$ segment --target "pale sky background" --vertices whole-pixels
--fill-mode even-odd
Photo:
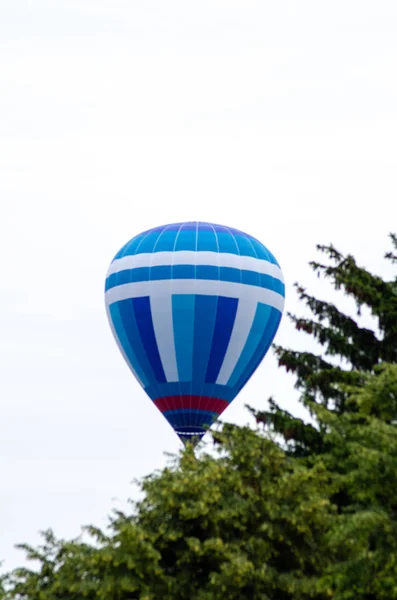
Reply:
[[[235,0],[0,0],[0,346],[0,559],[8,570],[24,560],[14,543],[38,541],[38,531],[51,525],[59,536],[77,536],[83,523],[104,524],[112,507],[122,507],[133,490],[130,481],[165,465],[164,452],[177,452],[181,442],[130,374],[110,333],[104,309],[103,286],[108,264],[122,244],[145,228],[181,220],[206,220],[240,228],[260,238],[279,259],[287,282],[287,310],[300,311],[292,285],[296,278],[326,298],[329,289],[311,275],[306,262],[315,257],[315,244],[332,242],[371,269],[388,275],[382,256],[388,248],[387,233],[397,226],[397,2],[377,0],[291,1]],[[249,421],[244,403],[263,408],[269,395],[299,414],[293,383],[270,354],[223,418],[240,424]],[[284,318],[276,341],[303,348],[306,342]]]

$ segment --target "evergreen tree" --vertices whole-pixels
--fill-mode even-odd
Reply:
[[[386,362],[392,364],[397,362],[397,277],[390,282],[358,265],[354,257],[350,255],[345,256],[332,246],[318,245],[318,250],[327,257],[328,261],[324,263],[314,261],[309,264],[319,277],[324,276],[336,290],[340,290],[355,301],[357,312],[357,319],[341,312],[334,303],[318,299],[299,284],[295,284],[300,298],[312,312],[312,318],[304,318],[288,313],[297,330],[310,334],[323,347],[323,352],[318,354],[311,352],[294,350],[275,345],[279,365],[296,375],[296,386],[301,392],[301,401],[308,409],[317,422],[315,427],[295,418],[287,411],[283,410],[270,398],[270,410],[256,413],[257,420],[265,422],[269,428],[282,435],[290,452],[300,457],[324,452],[324,435],[326,426],[316,412],[315,407],[321,405],[338,414],[357,410],[352,404],[346,405],[347,385],[363,385],[366,374],[376,373],[376,366]],[[373,327],[369,329],[360,325],[361,308],[367,306],[373,318]],[[397,263],[397,235],[391,234],[393,250],[385,255],[386,260]],[[372,410],[378,411],[375,405]]]
[[[321,579],[322,583],[328,582],[334,600],[397,600],[397,428],[394,423],[397,413],[397,365],[383,363],[375,369],[375,375],[366,374],[364,386],[345,388],[347,396],[345,413],[339,414],[319,405],[315,407],[319,420],[326,425],[324,444],[327,450],[305,462],[325,466],[331,478],[334,489],[330,499],[337,511],[328,539],[331,555],[339,557]]]

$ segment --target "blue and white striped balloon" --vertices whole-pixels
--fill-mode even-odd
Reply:
[[[284,305],[285,289],[281,270],[275,258],[264,245],[251,236],[235,229],[203,222],[186,222],[157,227],[134,237],[117,253],[111,264],[106,278],[105,295],[109,321],[120,350],[137,380],[183,441],[190,439],[197,441],[237,395],[263,359],[273,340],[280,322]]]

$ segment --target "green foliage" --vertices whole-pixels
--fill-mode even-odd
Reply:
[[[288,314],[298,330],[312,336],[324,348],[321,356],[307,351],[302,352],[275,346],[280,366],[296,375],[296,386],[301,392],[301,401],[317,419],[317,429],[320,435],[313,435],[311,427],[307,426],[307,433],[303,423],[295,429],[297,436],[294,444],[289,436],[289,451],[301,456],[315,454],[323,450],[322,436],[324,427],[315,410],[318,403],[339,414],[356,409],[352,405],[346,406],[349,385],[364,386],[366,374],[377,374],[376,366],[385,362],[392,364],[397,363],[397,279],[386,281],[357,264],[353,256],[344,256],[332,246],[318,246],[318,250],[328,257],[329,265],[315,261],[310,263],[315,273],[328,279],[334,288],[342,291],[357,304],[357,320],[341,312],[333,303],[315,298],[297,283],[296,287],[300,298],[311,311],[313,318],[303,318]],[[277,433],[284,435],[285,429],[290,430],[291,415],[272,401],[268,412],[261,414],[260,418],[270,424]],[[360,315],[363,305],[368,308],[373,317],[373,328],[369,329],[360,325]],[[397,261],[392,251],[384,256],[393,263]],[[391,234],[392,247],[397,250],[397,237]]]
[[[391,600],[397,598],[397,430],[390,415],[396,409],[397,389],[397,365],[384,364],[377,375],[367,376],[367,383],[363,388],[349,389],[349,401],[357,408],[356,412],[346,412],[339,416],[322,407],[318,407],[319,417],[328,426],[325,438],[329,451],[311,461],[315,464],[319,460],[333,476],[335,491],[330,500],[339,508],[329,541],[334,552],[349,550],[349,560],[336,562],[332,569],[332,586],[335,590],[334,600],[362,599],[367,600]],[[390,399],[390,407],[386,406]]]
[[[326,534],[330,529],[334,512],[328,498],[330,490],[329,478],[323,466],[319,465],[309,469],[290,460],[275,443],[249,428],[225,426],[223,432],[215,434],[219,450],[216,457],[205,455],[197,459],[190,447],[184,451],[174,465],[143,481],[144,500],[136,505],[132,515],[116,514],[106,535],[96,529],[90,529],[96,543],[90,547],[76,541],[71,543],[58,542],[47,532],[44,547],[38,550],[27,549],[30,558],[40,561],[39,571],[19,570],[10,576],[7,599],[40,600],[67,598],[74,600],[85,598],[114,599],[187,599],[208,600],[213,598],[256,599],[328,598],[327,585],[318,578],[331,562],[331,556],[326,546]]]

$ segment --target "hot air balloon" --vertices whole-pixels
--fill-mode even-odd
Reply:
[[[171,425],[182,441],[196,443],[243,388],[263,359],[273,340],[282,317],[285,291],[281,269],[276,259],[266,247],[252,236],[230,227],[203,222],[184,222],[157,227],[139,234],[124,245],[111,262],[105,283],[105,299],[109,323],[120,350],[132,372],[149,397]]]

